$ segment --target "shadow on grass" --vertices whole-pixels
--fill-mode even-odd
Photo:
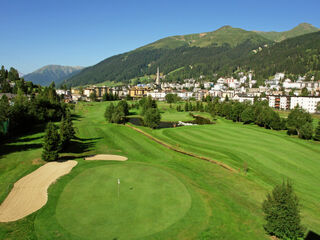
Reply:
[[[81,118],[83,118],[81,115],[77,114],[72,114],[71,116],[71,120],[74,121],[80,121]]]
[[[25,151],[40,148],[42,147],[42,143],[37,142],[35,143],[29,143],[31,142],[39,140],[43,137],[42,136],[32,137],[23,137],[28,135],[32,135],[43,132],[44,130],[44,124],[40,124],[33,127],[33,128],[28,131],[19,133],[20,134],[9,135],[2,139],[1,138],[0,145],[0,158],[5,155],[15,152]]]
[[[89,155],[89,152],[95,149],[96,142],[102,138],[80,138],[76,137],[76,138],[72,140],[65,150],[61,152],[61,155],[63,155],[59,157],[59,161],[65,161],[75,159],[80,157],[84,157]]]

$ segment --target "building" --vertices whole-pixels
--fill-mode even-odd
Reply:
[[[273,108],[282,110],[286,110],[290,109],[290,107],[291,97],[289,96],[271,95],[268,97],[269,106]]]
[[[299,106],[303,109],[309,112],[310,113],[315,113],[317,108],[317,105],[320,101],[320,97],[310,97],[312,96],[306,97],[300,97],[294,96],[296,97],[291,97],[290,108],[291,109],[296,108],[294,107]]]
[[[160,86],[160,76],[159,67],[157,67],[157,74],[155,84],[158,86]]]
[[[130,97],[135,98],[141,98],[147,96],[147,94],[150,90],[151,89],[147,87],[143,87],[135,86],[131,88],[130,87],[129,93]]]

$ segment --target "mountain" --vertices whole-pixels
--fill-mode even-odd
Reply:
[[[315,76],[316,80],[320,80],[320,31],[307,34],[293,38],[289,38],[273,45],[267,48],[263,48],[255,54],[251,54],[248,56],[243,58],[232,64],[229,64],[229,69],[232,69],[236,65],[247,70],[252,69],[262,78],[267,78],[273,75],[277,72],[285,72],[289,74],[299,75],[310,74]]]
[[[272,41],[280,42],[286,39],[295,37],[310,33],[316,32],[320,30],[319,28],[317,28],[310,24],[306,23],[302,23],[300,24],[294,28],[288,31],[280,32],[273,32],[275,31],[270,32],[266,32],[256,31],[258,34]]]
[[[252,50],[256,49],[269,48],[278,43],[278,41],[301,35],[318,30],[318,29],[309,24],[301,24],[291,30],[282,33],[270,32],[264,32],[248,31],[238,28],[234,28],[230,26],[225,26],[215,31],[197,34],[182,35],[164,38],[129,52],[110,57],[95,65],[84,69],[78,74],[63,82],[69,85],[74,86],[99,83],[105,81],[128,82],[133,78],[154,74],[159,65],[162,73],[167,75],[167,79],[176,81],[185,78],[192,77],[197,78],[201,75],[211,76],[215,73],[224,74],[228,74],[238,67],[240,63],[253,54]],[[172,72],[175,74],[168,74]]]
[[[66,79],[69,78],[78,73],[84,68],[78,66],[74,67],[69,66],[51,65],[47,65],[31,73],[27,74],[23,76],[26,81],[30,81],[34,83],[35,84],[39,84],[43,86],[47,86],[51,84],[53,81],[57,85],[59,84]]]

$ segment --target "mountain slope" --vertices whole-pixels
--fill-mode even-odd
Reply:
[[[55,82],[56,85],[60,83],[64,80],[71,77],[76,74],[80,72],[83,68],[84,67],[72,67],[68,66],[52,65],[47,65],[29,74],[23,76],[26,81],[31,81],[35,84],[39,84],[45,86],[47,86],[51,84],[51,82]]]
[[[271,43],[271,41],[253,32],[246,31],[238,28],[233,28],[229,26],[225,26],[213,32],[202,34],[195,34],[165,38],[127,53],[118,55],[108,58],[97,64],[83,70],[78,74],[63,82],[69,85],[73,86],[98,83],[106,81],[127,82],[132,78],[156,73],[156,67],[160,65],[161,71],[165,74],[185,65],[200,63],[204,63],[208,61],[214,61],[224,58],[231,61],[233,57],[240,57],[240,55],[247,54],[253,49],[257,48],[262,45]]]
[[[275,44],[268,48],[264,48],[256,54],[240,59],[236,64],[245,69],[252,69],[262,78],[266,78],[273,75],[277,72],[285,72],[290,74],[301,75],[309,73],[316,76],[316,80],[320,80],[320,31],[293,38],[291,38]],[[228,67],[233,68],[232,64]]]
[[[320,29],[313,26],[313,25],[306,23],[301,23],[296,27],[288,31],[280,32],[266,32],[256,31],[258,34],[270,40],[278,42],[282,41],[286,39],[295,37],[310,33],[314,33],[315,32],[320,31]]]
[[[206,33],[185,35],[169,37],[162,39],[127,53],[121,54],[108,58],[93,66],[86,68],[63,83],[74,86],[99,83],[106,81],[111,81],[127,83],[130,79],[141,76],[154,74],[158,65],[163,74],[167,74],[177,69],[181,68],[181,70],[167,76],[167,79],[176,81],[185,78],[192,77],[197,78],[201,75],[205,75],[211,78],[215,72],[222,75],[230,74],[250,58],[253,54],[253,49],[268,49],[277,44],[276,40],[289,38],[293,36],[300,35],[318,29],[308,24],[301,24],[290,31],[279,33],[265,33],[248,31],[238,28],[233,28],[229,26],[225,26],[215,31]]]

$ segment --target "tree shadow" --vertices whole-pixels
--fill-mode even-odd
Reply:
[[[5,136],[0,142],[0,158],[5,155],[15,152],[19,152],[24,151],[40,148],[42,147],[42,143],[36,142],[38,143],[28,143],[38,140],[42,138],[42,136],[32,136],[28,137],[28,135],[32,135],[37,134],[43,132],[45,126],[44,124],[40,124],[35,126],[31,129],[25,132],[17,134]]]
[[[83,118],[81,115],[77,114],[72,114],[71,116],[71,120],[74,121],[80,121],[81,118]]]
[[[4,155],[6,155],[14,152],[29,151],[27,150],[37,149],[42,147],[42,144],[40,143],[36,143],[32,144],[18,144],[20,145],[12,144],[2,144],[1,147],[0,158]]]
[[[83,154],[92,150],[94,150],[96,143],[100,138],[81,138],[75,137],[77,138],[73,139],[62,153],[80,154],[84,153]]]

